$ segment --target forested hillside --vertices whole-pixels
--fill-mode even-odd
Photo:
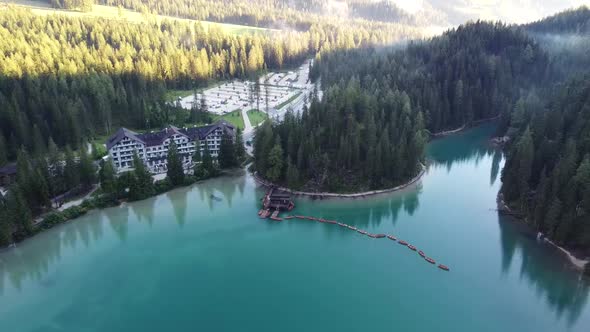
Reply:
[[[322,101],[313,101],[309,110],[299,117],[288,113],[283,122],[275,123],[267,122],[257,130],[254,144],[255,168],[263,176],[276,183],[281,183],[293,188],[299,188],[310,191],[353,192],[392,187],[414,176],[419,172],[427,136],[424,130],[423,115],[420,108],[411,103],[407,93],[392,89],[385,91],[380,95],[363,87],[357,79],[352,79],[344,85],[330,87],[326,92]]]
[[[0,11],[0,141],[6,142],[5,159],[15,159],[17,150],[21,145],[31,152],[43,151],[51,138],[58,146],[70,145],[75,148],[86,138],[110,133],[115,127],[151,128],[160,126],[167,113],[163,95],[166,88],[193,88],[213,80],[247,76],[268,68],[273,69],[297,65],[316,52],[367,46],[372,43],[387,42],[408,36],[409,30],[369,30],[326,25],[315,25],[306,33],[289,31],[267,35],[230,35],[213,28],[206,31],[199,24],[191,25],[175,21],[156,23],[133,24],[114,20],[73,18],[58,16],[36,16],[26,11],[12,8]]]
[[[271,180],[311,190],[354,191],[391,187],[407,180],[416,174],[423,155],[426,138],[425,127],[433,132],[460,127],[478,120],[509,113],[522,90],[543,79],[548,64],[547,57],[535,41],[520,30],[503,25],[478,22],[462,26],[432,40],[414,43],[401,50],[379,49],[372,48],[319,54],[312,72],[313,79],[321,78],[325,93],[324,99],[313,103],[309,111],[299,117],[289,117],[283,123],[265,126],[258,131],[255,144],[256,170]]]
[[[561,34],[573,33],[580,34],[586,34],[590,33],[590,8],[583,6],[576,9],[571,9],[529,24],[524,25],[527,30],[538,33]]]
[[[475,121],[509,113],[522,88],[525,89],[542,80],[548,65],[547,55],[533,38],[529,37],[524,31],[500,24],[478,22],[463,26],[427,41],[411,43],[408,47],[401,50],[369,49],[329,53],[321,52],[312,73],[314,78],[321,77],[324,86],[330,86],[355,77],[360,80],[361,86],[377,95],[384,95],[390,90],[398,89],[408,94],[412,103],[420,108],[424,114],[426,128],[433,132],[457,128]]]
[[[559,243],[574,248],[590,248],[590,76],[570,81],[560,87],[546,103],[522,101],[512,117],[511,126],[517,134],[512,135],[514,139],[509,151],[506,165],[502,174],[504,200],[514,209],[523,213],[531,225]]]
[[[340,1],[326,0],[228,0],[222,1],[204,0],[98,0],[98,3],[113,6],[119,6],[143,12],[148,12],[195,19],[282,29],[289,28],[306,31],[315,23],[345,24],[365,26],[370,23],[377,29],[383,29],[392,23],[415,24],[415,18],[389,1],[355,0],[344,0]],[[382,22],[388,24],[379,24],[375,22]]]

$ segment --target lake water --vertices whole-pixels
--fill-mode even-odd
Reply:
[[[334,219],[376,233],[390,233],[402,238],[452,269],[447,273],[426,262],[408,248],[386,239],[372,239],[339,226],[298,220],[275,223],[257,218],[262,192],[248,174],[217,179],[140,202],[95,212],[19,244],[17,248],[0,253],[0,331],[396,331],[590,331],[589,282],[578,275],[552,250],[539,242],[519,224],[499,217],[494,210],[504,160],[501,153],[487,147],[486,139],[494,129],[490,124],[430,143],[428,154],[431,161],[427,173],[419,183],[401,192],[365,199],[315,201],[297,198],[294,213]]]

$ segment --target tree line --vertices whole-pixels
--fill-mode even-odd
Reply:
[[[322,101],[314,99],[309,109],[298,115],[288,112],[283,121],[278,123],[267,121],[257,129],[254,144],[255,170],[262,176],[276,183],[284,184],[291,188],[313,191],[352,192],[393,187],[416,175],[420,169],[419,163],[423,161],[426,137],[423,114],[419,107],[412,104],[408,95],[404,92],[397,90],[389,90],[381,97],[362,87],[358,79],[353,78],[345,83],[332,86],[326,91]]]
[[[55,144],[51,142],[49,152],[43,155],[31,156],[22,148],[18,154],[16,183],[11,185],[6,196],[0,196],[0,248],[32,235],[42,229],[78,216],[86,209],[116,205],[122,200],[141,200],[174,188],[219,175],[222,170],[239,166],[245,159],[245,152],[241,134],[238,132],[235,140],[226,133],[223,137],[218,157],[214,158],[206,148],[203,154],[199,151],[193,156],[194,166],[190,172],[186,172],[183,166],[181,157],[174,142],[170,144],[167,159],[168,167],[166,180],[155,182],[144,164],[135,153],[133,156],[134,170],[117,176],[111,161],[100,162],[100,168],[97,172],[98,163],[93,162],[93,155],[83,148],[79,153],[74,153],[68,146],[62,154]],[[93,197],[81,206],[75,206],[63,212],[51,212],[53,208],[59,207],[63,202],[79,195],[84,195],[97,183],[99,186]],[[40,214],[50,212],[37,225],[34,221]]]
[[[537,41],[528,35],[524,30],[499,23],[475,22],[448,31],[441,36],[424,41],[412,42],[403,49],[371,48],[318,54],[311,72],[312,79],[321,78],[322,84],[327,87],[356,76],[363,87],[381,96],[392,90],[404,91],[413,103],[422,110],[426,128],[433,133],[460,127],[478,120],[499,116],[506,117],[519,97],[521,89],[526,89],[543,80],[549,65],[548,57]]]
[[[507,161],[502,173],[503,186],[501,191],[506,202],[513,209],[523,214],[529,224],[559,244],[578,249],[588,249],[590,245],[590,76],[585,76],[556,87],[550,97],[544,100],[537,98],[527,98],[519,101],[512,116],[508,133],[513,142],[508,148]]]
[[[548,64],[547,56],[537,43],[522,30],[500,24],[476,22],[459,27],[431,40],[412,43],[400,50],[377,48],[369,48],[318,53],[310,74],[315,81],[320,78],[325,93],[322,101],[314,100],[309,109],[300,116],[288,114],[283,122],[263,125],[257,132],[255,142],[255,167],[259,174],[274,182],[308,190],[359,191],[392,187],[406,181],[417,174],[423,157],[427,134],[426,129],[435,132],[460,127],[481,119],[508,115],[523,89],[533,85],[544,76]]]
[[[590,48],[590,40],[586,32],[590,24],[590,11],[586,6],[575,10],[569,10],[526,26],[527,30],[549,51],[550,57],[549,79],[537,89],[533,90],[519,98],[500,133],[510,139],[505,148],[507,159],[502,175],[502,198],[511,210],[522,215],[527,223],[560,245],[579,250],[588,250],[590,245],[590,81],[587,52]]]
[[[169,111],[163,95],[168,88],[193,88],[202,86],[211,80],[248,77],[264,70],[298,65],[306,58],[321,50],[360,47],[409,35],[410,31],[357,30],[341,26],[315,25],[305,33],[290,31],[267,35],[229,35],[219,28],[209,27],[206,31],[200,23],[190,24],[173,20],[135,24],[114,20],[52,16],[37,16],[25,10],[9,8],[0,12],[0,141],[5,146],[0,151],[9,160],[15,160],[21,145],[29,152],[46,149],[50,137],[61,148],[69,145],[76,148],[88,138],[107,135],[121,125],[141,129],[159,127]]]

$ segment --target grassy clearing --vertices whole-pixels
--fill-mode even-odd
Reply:
[[[230,123],[235,126],[241,130],[245,129],[244,128],[244,120],[242,116],[240,108],[229,113],[222,115],[215,115],[213,118],[213,122],[215,122],[222,119]]]
[[[234,34],[266,33],[277,30],[240,25],[194,20],[162,15],[143,14],[136,11],[111,6],[97,5],[93,5],[93,10],[89,12],[84,12],[69,10],[52,8],[49,3],[30,0],[3,0],[3,2],[29,8],[34,14],[41,15],[53,15],[58,14],[73,17],[83,17],[112,19],[126,21],[132,23],[159,22],[165,19],[170,20],[180,21],[191,24],[200,22],[206,31],[212,28],[217,28],[222,30],[227,33]]]
[[[302,94],[302,92],[298,92],[298,93],[294,95],[284,102],[278,105],[276,108],[278,110],[282,109],[284,107],[289,104]]]
[[[184,98],[190,96],[194,94],[194,90],[167,90],[164,97],[166,101],[168,101],[175,102],[180,96],[180,98]]]
[[[265,113],[256,109],[252,109],[248,111],[247,110],[247,114],[249,119],[252,126],[256,126],[265,121],[268,117],[269,116]]]

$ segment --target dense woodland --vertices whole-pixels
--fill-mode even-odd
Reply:
[[[520,89],[525,89],[543,78],[548,64],[548,57],[535,40],[522,31],[505,25],[480,22],[475,22],[449,31],[441,36],[422,42],[415,42],[400,50],[374,48],[328,53],[320,52],[312,72],[312,78],[321,78],[323,86],[330,86],[356,77],[361,81],[361,86],[379,96],[385,95],[391,90],[400,90],[408,94],[412,102],[423,111],[426,128],[432,132],[454,129],[478,120],[497,116],[509,112],[515,100],[519,97]]]
[[[360,25],[369,23],[364,21],[370,21],[386,23],[382,24],[373,23],[376,29],[385,27],[390,23],[415,25],[418,19],[396,6],[393,2],[386,0],[377,1],[371,0],[344,0],[340,1],[326,0],[226,0],[222,1],[206,0],[99,0],[97,3],[114,6],[120,6],[142,12],[154,13],[203,20],[282,29],[286,27],[304,31],[308,30],[314,23],[325,22],[336,23],[342,20],[355,20],[347,24]]]
[[[509,123],[503,133],[511,140],[507,147],[507,160],[502,177],[503,183],[502,192],[504,200],[511,209],[524,216],[528,223],[559,244],[575,249],[588,250],[590,245],[590,78],[587,74],[590,68],[588,53],[590,49],[590,36],[587,32],[590,25],[590,10],[586,7],[581,7],[526,26],[550,53],[550,70],[552,79],[540,91],[531,91],[518,100],[511,114]]]
[[[417,174],[427,138],[426,128],[433,132],[461,127],[478,120],[496,117],[502,114],[508,115],[521,90],[544,78],[548,58],[535,41],[520,30],[503,25],[478,22],[466,25],[428,41],[412,43],[402,50],[394,50],[370,48],[319,54],[311,74],[314,79],[321,78],[325,94],[322,101],[314,101],[309,110],[300,117],[291,116],[281,123],[263,126],[257,133],[255,144],[256,170],[264,177],[290,186],[309,190],[354,191],[392,187],[409,179]]]
[[[502,192],[505,200],[511,207],[525,215],[528,222],[555,241],[573,248],[590,248],[590,75],[561,85],[546,102],[541,102],[538,98],[524,99],[518,102],[511,119],[511,136],[515,142],[510,146],[506,165],[502,174],[503,185]]]
[[[165,126],[169,111],[163,96],[167,88],[191,88],[205,84],[210,80],[247,76],[269,68],[273,69],[297,65],[305,58],[321,50],[363,47],[375,42],[385,42],[392,38],[408,37],[403,30],[393,35],[386,31],[355,29],[323,25],[313,26],[307,33],[283,32],[270,35],[229,35],[219,29],[211,28],[205,31],[200,24],[191,25],[174,21],[158,23],[133,24],[102,19],[86,19],[57,16],[40,17],[23,10],[9,9],[0,12],[0,138],[5,144],[5,150],[0,149],[0,155],[6,155],[5,159],[14,160],[21,145],[31,152],[45,149],[51,137],[60,148],[68,144],[75,148],[87,138],[108,134],[119,126],[144,129]]]
[[[325,92],[322,102],[316,100],[312,102],[311,107],[300,116],[287,114],[284,121],[277,123],[267,122],[257,129],[254,145],[255,169],[264,177],[274,182],[285,184],[289,187],[313,191],[348,192],[392,187],[416,175],[420,169],[419,161],[423,161],[423,156],[426,137],[422,112],[413,106],[407,93],[389,90],[384,96],[378,96],[372,91],[363,89],[358,80],[353,78],[342,86],[334,86]]]

